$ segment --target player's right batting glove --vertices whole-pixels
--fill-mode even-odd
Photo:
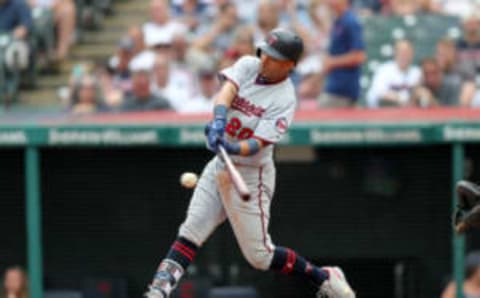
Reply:
[[[218,145],[223,137],[225,129],[226,123],[226,118],[227,108],[223,105],[217,105],[214,109],[214,120],[208,123],[205,129],[205,133],[207,138],[207,147],[211,152],[217,153],[218,149]]]
[[[480,228],[480,186],[473,183],[466,181],[462,180],[457,183],[456,187],[456,191],[458,196],[458,203],[457,208],[453,216],[453,223],[455,228],[458,233],[462,233],[465,232],[471,228]]]

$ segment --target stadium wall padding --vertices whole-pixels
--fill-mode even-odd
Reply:
[[[322,265],[341,263],[361,297],[376,298],[393,297],[395,266],[403,265],[406,271],[406,298],[437,298],[450,270],[451,151],[449,146],[419,146],[395,148],[316,149],[316,161],[310,163],[284,162],[277,164],[277,186],[271,213],[270,231],[276,244],[291,247]],[[205,149],[139,148],[69,149],[51,148],[41,150],[41,170],[45,280],[46,287],[62,287],[81,288],[85,277],[117,277],[128,281],[129,297],[139,297],[177,233],[177,228],[184,218],[191,192],[181,188],[178,181],[184,171],[200,172],[211,155]],[[232,284],[254,284],[264,298],[308,297],[316,291],[308,283],[274,274],[255,272],[243,259],[229,227],[225,225],[218,230],[199,253],[195,276],[209,277],[213,285]],[[25,264],[25,241],[23,173],[23,151],[12,149],[0,151],[0,199],[0,229],[5,240],[0,247],[0,270],[11,264]],[[479,165],[478,146],[469,146],[467,152],[475,165]],[[473,245],[480,242],[473,239],[468,244]]]

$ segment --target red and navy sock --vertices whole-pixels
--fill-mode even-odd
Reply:
[[[271,264],[270,269],[289,275],[294,275],[306,278],[310,280],[315,284],[319,286],[326,280],[329,278],[329,274],[327,271],[320,268],[312,264],[299,255],[294,251],[290,249],[281,247],[276,247],[274,253],[273,259]]]
[[[187,239],[182,237],[178,237],[171,247],[167,254],[166,259],[172,260],[181,265],[185,271],[193,261],[197,253],[198,249],[199,249],[197,245]]]

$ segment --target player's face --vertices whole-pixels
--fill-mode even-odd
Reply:
[[[7,272],[5,276],[4,285],[5,289],[10,293],[18,293],[22,289],[24,281],[24,278],[22,272],[18,270],[12,269]]]
[[[294,62],[290,61],[279,60],[262,53],[260,57],[261,61],[261,67],[260,74],[266,78],[275,81],[280,80],[286,77],[294,66]]]

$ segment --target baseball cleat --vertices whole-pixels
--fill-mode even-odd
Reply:
[[[149,286],[149,288],[148,292],[145,293],[144,297],[147,298],[168,298],[168,297],[164,291],[155,287],[151,286]]]
[[[329,279],[323,282],[319,289],[317,293],[317,298],[354,298],[356,297],[354,292],[351,288],[347,281],[343,272],[339,267],[323,267],[322,269],[327,271],[329,274]]]

